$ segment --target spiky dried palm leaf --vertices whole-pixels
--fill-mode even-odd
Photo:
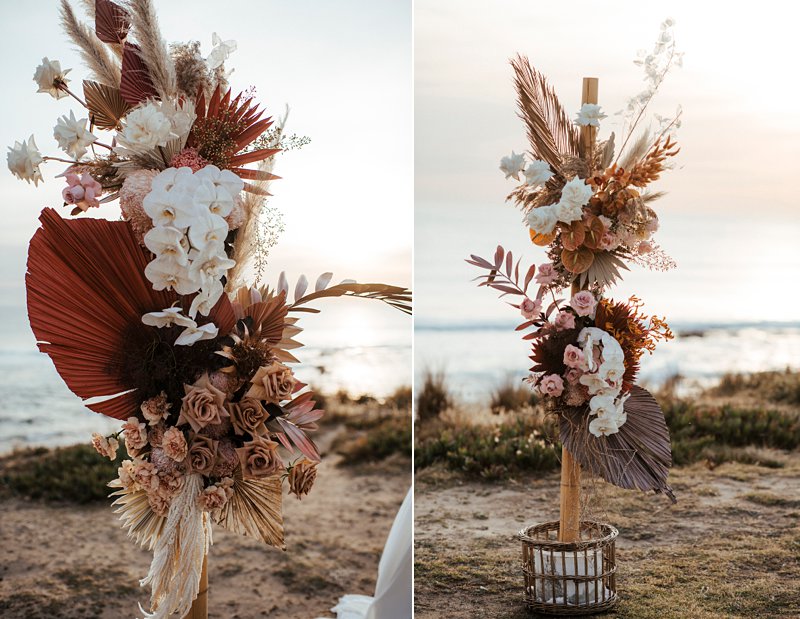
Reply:
[[[94,32],[85,24],[78,21],[71,6],[67,0],[61,0],[61,20],[63,28],[81,54],[82,59],[97,81],[112,87],[119,87],[121,76],[120,67],[117,61],[109,52],[107,47],[99,40]]]
[[[125,488],[120,485],[112,485],[113,481],[109,485],[120,489],[112,493],[110,497],[117,497],[111,505],[118,507],[113,512],[119,514],[123,529],[127,530],[128,536],[142,547],[152,550],[161,534],[167,519],[155,513],[150,505],[145,491]]]
[[[83,84],[84,95],[90,116],[90,121],[92,125],[104,130],[112,130],[120,128],[120,121],[130,109],[130,105],[123,99],[119,89],[96,82],[85,80]]]
[[[518,114],[525,123],[532,152],[535,156],[549,163],[556,171],[560,170],[564,156],[578,157],[579,153],[579,133],[564,110],[554,91],[543,75],[531,66],[527,57],[518,55],[510,61],[515,74],[515,84],[517,91]]]
[[[581,467],[613,484],[622,488],[663,493],[675,503],[674,492],[667,482],[668,472],[672,462],[669,432],[661,409],[651,393],[635,385],[624,407],[627,419],[617,433],[607,436],[596,437],[588,431],[589,419],[585,409],[569,409],[560,416],[560,441],[579,462]]]
[[[227,530],[262,541],[281,550],[285,550],[282,509],[282,486],[280,477],[272,477],[261,479],[242,479],[241,468],[234,473],[233,495],[214,517],[214,521]]]
[[[129,13],[123,8],[110,0],[94,0],[95,33],[100,41],[121,48],[127,36],[131,26]]]
[[[93,219],[63,220],[53,208],[45,208],[40,216],[41,226],[30,242],[26,280],[28,312],[31,326],[40,350],[48,354],[68,387],[85,402],[90,409],[117,419],[124,419],[138,409],[139,399],[134,387],[122,370],[122,355],[127,349],[129,338],[143,328],[141,315],[168,307],[179,298],[174,292],[155,291],[144,275],[144,269],[153,256],[139,244],[128,222]],[[224,296],[209,315],[222,333],[230,332],[236,321],[228,298]]]
[[[577,275],[576,278],[582,289],[596,283],[603,287],[608,287],[613,285],[622,278],[620,270],[630,270],[623,260],[611,252],[603,251],[594,254],[594,259],[587,270]]]

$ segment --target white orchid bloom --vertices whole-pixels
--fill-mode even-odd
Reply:
[[[195,191],[193,197],[193,203],[197,212],[209,212],[224,217],[230,214],[234,207],[234,198],[225,187],[216,185],[210,180],[203,178]]]
[[[178,264],[172,257],[159,257],[149,263],[145,268],[145,277],[152,283],[154,290],[174,289],[179,295],[186,295],[195,292],[200,288],[202,281],[200,278],[194,278],[188,267]]]
[[[152,179],[151,190],[162,192],[170,192],[174,187],[184,185],[188,182],[191,182],[192,174],[192,169],[188,167],[177,168],[171,167],[165,169]]]
[[[223,41],[221,37],[215,32],[212,35],[212,50],[206,60],[208,66],[212,71],[222,66],[231,54],[237,50],[237,42],[234,40]]]
[[[204,283],[209,281],[218,280],[227,273],[227,271],[235,265],[235,261],[229,259],[225,253],[223,245],[215,243],[208,243],[205,247],[198,251],[191,252],[190,257],[192,261],[189,270],[192,277],[196,280]]]
[[[596,417],[589,423],[589,431],[595,436],[599,438],[601,436],[606,436],[617,433],[620,430],[615,418],[611,417]]]
[[[202,315],[207,316],[225,292],[221,281],[215,280],[205,283],[203,287],[192,301],[189,312],[190,316],[195,317],[198,312]]]
[[[525,159],[524,154],[516,154],[513,150],[510,155],[502,158],[500,164],[500,169],[505,175],[506,180],[512,176],[515,180],[519,180],[519,173],[523,171],[525,167]]]
[[[163,256],[173,258],[180,266],[187,266],[189,262],[186,245],[186,238],[184,232],[177,228],[170,226],[156,226],[146,233],[144,237],[145,246],[158,257]]]
[[[188,326],[178,337],[175,342],[175,346],[180,345],[190,346],[199,341],[212,339],[216,337],[218,333],[218,327],[212,323],[208,323],[199,327],[195,326]]]
[[[224,187],[233,196],[237,195],[244,189],[244,181],[237,175],[229,170],[220,170],[217,166],[209,165],[202,168],[195,173],[195,177],[206,179],[210,181],[217,187]]]
[[[145,196],[142,204],[145,211],[151,218],[156,226],[167,226],[176,228],[184,231],[196,217],[196,211],[190,194],[185,186],[176,186],[168,191],[153,189]]]
[[[188,230],[188,236],[191,244],[194,248],[201,249],[210,243],[223,244],[228,234],[229,230],[227,222],[221,216],[211,213],[206,213],[194,220]]]
[[[161,328],[174,325],[186,327],[196,326],[195,321],[188,317],[182,314],[182,308],[178,307],[169,307],[160,312],[151,312],[142,316],[142,322],[147,325]]]
[[[589,401],[590,414],[600,417],[610,417],[615,418],[617,415],[617,407],[615,401],[615,394],[608,394],[606,395],[596,395]]]

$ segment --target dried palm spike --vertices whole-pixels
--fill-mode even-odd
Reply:
[[[123,99],[119,89],[95,82],[86,80],[83,83],[84,96],[90,113],[90,122],[100,129],[111,130],[120,128],[120,121],[130,109],[130,105]]]
[[[279,549],[285,550],[282,511],[282,484],[279,476],[262,479],[242,479],[241,469],[237,469],[234,476],[233,495],[215,516],[214,521],[227,530],[260,540]]]

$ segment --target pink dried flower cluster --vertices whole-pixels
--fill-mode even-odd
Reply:
[[[88,173],[84,173],[79,176],[74,173],[69,173],[64,176],[67,183],[67,187],[63,189],[62,194],[63,199],[66,204],[74,205],[82,211],[85,211],[92,207],[99,207],[99,198],[103,192],[101,184],[97,181]]]
[[[93,433],[92,438],[92,444],[96,451],[102,456],[107,457],[111,460],[115,459],[119,443],[115,437],[105,437],[97,433]]]

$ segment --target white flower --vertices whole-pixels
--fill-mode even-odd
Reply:
[[[196,316],[198,312],[203,315],[207,316],[222,296],[225,291],[220,280],[214,280],[208,283],[204,287],[195,297],[192,301],[189,312],[190,316]]]
[[[209,180],[217,187],[224,187],[229,192],[231,196],[236,196],[244,189],[244,181],[237,175],[229,170],[221,170],[217,167],[213,165],[209,165],[202,168],[195,173],[197,177]]]
[[[617,414],[617,407],[615,403],[615,395],[609,394],[604,395],[596,395],[589,401],[590,414],[605,418],[616,418]]]
[[[156,110],[170,121],[173,136],[179,137],[184,145],[189,133],[196,118],[195,108],[194,103],[190,100],[186,99],[175,103],[171,100],[156,102],[152,104]]]
[[[582,219],[583,215],[583,207],[569,203],[559,202],[554,209],[556,219],[561,222],[568,223]]]
[[[139,106],[127,114],[122,122],[123,126],[122,131],[117,133],[117,140],[122,147],[122,151],[129,149],[138,151],[154,149],[158,146],[165,146],[171,138],[176,137],[172,131],[172,124],[167,116],[160,111],[158,104],[149,103]]]
[[[151,312],[142,316],[142,322],[147,325],[161,328],[174,325],[182,326],[186,327],[191,326],[196,326],[195,321],[183,315],[181,307],[169,307],[160,312]]]
[[[184,187],[191,184],[192,176],[192,169],[188,167],[175,168],[171,167],[160,172],[157,176],[152,179],[151,190],[163,192],[170,192],[175,186]]]
[[[579,207],[586,205],[593,194],[592,188],[581,178],[576,177],[567,182],[562,190],[559,205],[573,205]]]
[[[608,383],[596,373],[585,373],[579,377],[579,382],[587,387],[590,394],[592,395],[596,395],[607,391],[609,387]]]
[[[223,41],[215,31],[212,36],[212,43],[213,47],[211,52],[206,60],[208,66],[212,71],[223,65],[227,59],[237,48],[237,42],[234,40]]]
[[[190,256],[192,262],[189,268],[191,276],[194,280],[202,282],[208,282],[219,279],[226,274],[228,269],[232,268],[237,263],[226,256],[223,244],[209,243],[198,252],[193,252]]]
[[[142,204],[145,211],[153,221],[156,226],[171,226],[183,230],[194,220],[195,216],[194,204],[189,190],[183,186],[177,186],[168,191],[161,190],[155,187],[158,176],[153,179],[153,188],[145,197]]]
[[[16,177],[29,183],[33,181],[35,186],[38,186],[38,181],[42,180],[42,175],[39,166],[44,160],[34,141],[34,137],[32,134],[29,139],[21,142],[15,142],[14,146],[8,148],[7,163],[9,169]]]
[[[607,436],[618,432],[619,428],[615,418],[611,417],[596,417],[589,423],[589,431],[595,436],[599,438],[601,436]]]
[[[69,95],[59,87],[68,83],[64,76],[72,69],[62,70],[59,61],[50,61],[45,57],[40,65],[36,69],[34,79],[40,88],[36,92],[51,94],[56,100]]]
[[[599,366],[598,373],[602,379],[609,383],[616,384],[622,379],[625,369],[623,364],[615,361],[605,361]]]
[[[599,127],[601,120],[607,117],[606,115],[601,112],[601,108],[599,105],[590,103],[584,103],[580,109],[575,120],[575,124],[581,126],[590,126]]]
[[[149,263],[145,268],[145,276],[152,283],[154,290],[173,289],[180,295],[190,294],[197,291],[200,287],[202,283],[200,279],[193,276],[187,267],[179,264],[172,257],[159,257]]]
[[[524,154],[517,154],[512,151],[511,155],[502,158],[500,164],[500,169],[505,175],[506,180],[512,176],[515,180],[519,180],[519,174],[525,167],[525,161]]]
[[[74,112],[70,111],[70,117],[64,116],[59,118],[54,129],[54,136],[60,148],[77,160],[81,159],[87,153],[87,147],[98,139],[86,128],[88,118],[76,120]]]
[[[178,337],[175,342],[175,345],[183,345],[190,346],[198,341],[212,339],[218,335],[218,327],[212,323],[208,323],[199,327],[195,326],[188,326]]]
[[[189,261],[188,259],[185,234],[181,230],[174,227],[157,225],[145,234],[144,239],[145,246],[158,257],[164,256],[172,258],[179,264],[183,266],[187,266]]]
[[[225,187],[215,185],[210,180],[199,178],[200,184],[197,186],[193,195],[193,200],[198,212],[209,212],[224,217],[230,214],[234,207],[234,201],[233,197]]]
[[[193,220],[188,232],[189,239],[193,247],[200,250],[210,243],[223,244],[228,234],[228,224],[221,216],[211,213],[206,213]]]
[[[553,174],[548,163],[540,160],[535,160],[530,163],[524,172],[527,184],[533,187],[538,187],[545,184],[553,175]]]
[[[557,218],[555,208],[556,205],[548,205],[536,208],[533,208],[526,216],[528,226],[537,233],[546,235],[552,233],[557,222]]]

